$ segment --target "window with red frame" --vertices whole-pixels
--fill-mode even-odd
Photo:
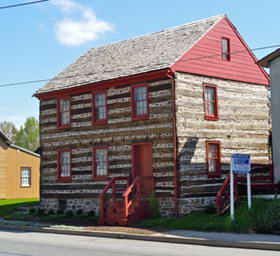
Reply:
[[[222,59],[225,60],[229,61],[231,57],[230,52],[230,40],[227,38],[222,38],[221,45],[222,43]]]
[[[69,180],[71,176],[71,151],[69,150],[60,150],[62,151],[58,151],[58,179],[62,180]]]
[[[70,99],[60,99],[59,102],[59,112],[58,123],[59,127],[65,127],[70,125]]]
[[[206,119],[215,120],[219,119],[218,118],[218,108],[217,91],[217,87],[213,85],[204,85],[204,99],[205,117]]]
[[[207,146],[206,144],[207,150],[207,157],[208,175],[211,176],[220,176],[221,172],[220,155],[220,143],[218,142],[207,142]]]
[[[132,88],[133,92],[133,117],[138,118],[146,118],[148,115],[148,90],[147,86],[138,86]]]
[[[106,93],[104,92],[100,93],[95,93],[93,96],[93,113],[94,117],[93,118],[94,122],[106,122],[107,118],[107,110]]]
[[[106,178],[108,174],[108,151],[106,147],[95,147],[93,150],[93,176],[96,178]]]

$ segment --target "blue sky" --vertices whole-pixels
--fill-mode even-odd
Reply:
[[[226,13],[251,48],[280,44],[279,25],[279,18],[280,0],[269,0],[265,1],[255,0],[240,1],[202,0],[191,1],[185,0],[143,0],[139,1],[125,0],[52,0],[40,4],[0,10],[1,53],[0,62],[0,84],[51,78],[92,47],[126,39],[205,18]],[[44,83],[21,85],[6,88],[0,87],[0,121],[12,121],[18,126],[22,125],[25,119],[30,116],[38,116],[38,100],[31,95]],[[0,0],[0,6],[27,2],[32,0]],[[255,51],[256,56],[260,58],[275,49]]]

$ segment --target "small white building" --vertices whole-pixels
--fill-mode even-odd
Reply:
[[[273,155],[274,173],[275,183],[280,182],[280,48],[279,48],[261,59],[258,63],[260,66],[265,67],[270,69],[270,84],[271,90],[272,120],[272,139]]]

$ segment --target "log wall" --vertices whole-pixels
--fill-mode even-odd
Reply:
[[[140,142],[153,142],[153,172],[155,179],[155,191],[161,202],[161,210],[165,215],[170,213],[174,210],[173,197],[174,186],[173,181],[173,144],[171,83],[169,79],[157,81],[147,81],[149,94],[149,120],[131,121],[131,105],[130,84],[107,89],[108,125],[92,125],[91,100],[91,92],[78,95],[71,95],[71,129],[57,129],[57,116],[56,99],[42,100],[40,104],[40,120],[42,155],[41,186],[41,207],[48,209],[57,209],[59,200],[66,200],[67,208],[73,210],[80,208],[98,211],[98,196],[108,181],[95,181],[92,177],[92,146],[108,145],[109,161],[108,173],[110,178],[121,176],[127,176],[131,175],[132,159],[132,144]],[[57,183],[57,149],[70,148],[72,152],[72,183]]]
[[[178,167],[180,188],[179,209],[180,213],[187,213],[195,209],[201,209],[210,204],[214,203],[214,197],[229,171],[230,155],[234,153],[245,153],[251,155],[253,164],[270,164],[270,157],[268,143],[270,127],[269,120],[269,106],[268,91],[266,86],[213,78],[177,72],[176,75],[176,115],[177,123],[178,161]],[[221,152],[222,174],[220,178],[207,178],[206,145],[207,140],[221,141]],[[217,86],[218,99],[219,121],[204,120],[203,83],[213,84]],[[262,173],[259,175],[268,175],[268,173]]]

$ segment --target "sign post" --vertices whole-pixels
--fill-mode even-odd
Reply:
[[[251,204],[252,206],[251,199],[251,177],[250,173],[247,173],[247,197],[248,205],[248,209],[251,209]]]
[[[232,220],[233,222],[234,220],[234,182],[233,165],[233,157],[231,157],[230,172],[230,216]]]
[[[234,154],[231,156],[230,175],[230,215],[232,220],[234,220],[234,200],[235,202],[234,194],[234,173],[239,174],[246,174],[247,176],[247,187],[248,207],[250,210],[251,206],[251,179],[250,175],[251,167],[251,162],[250,155],[246,154]]]

